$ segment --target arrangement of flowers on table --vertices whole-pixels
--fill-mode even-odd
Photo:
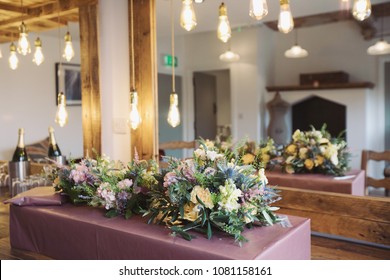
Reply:
[[[293,133],[291,142],[284,148],[283,155],[284,160],[282,164],[283,170],[288,173],[321,173],[327,175],[342,176],[349,168],[348,166],[350,155],[347,149],[347,143],[342,137],[332,137],[326,129],[326,125],[323,125],[321,130],[317,130],[313,127],[308,131],[303,131],[297,130]]]
[[[200,141],[200,147],[194,151],[193,159],[181,160],[170,157],[168,169],[159,170],[155,162],[139,160],[137,154],[132,162],[125,166],[109,160],[106,156],[95,159],[84,159],[79,163],[72,163],[68,166],[61,166],[52,170],[50,176],[54,181],[54,188],[68,195],[72,203],[77,204],[82,203],[97,207],[104,207],[107,211],[105,216],[110,217],[121,215],[128,219],[134,214],[142,214],[148,217],[148,223],[163,223],[169,227],[174,234],[178,234],[188,240],[192,240],[192,235],[187,231],[196,230],[205,233],[208,238],[212,237],[214,230],[222,231],[234,237],[236,241],[240,243],[246,240],[242,234],[247,227],[271,225],[279,221],[275,212],[278,208],[270,205],[280,198],[274,189],[269,186],[263,169],[257,170],[251,165],[243,165],[234,159],[229,160],[211,141]]]
[[[92,206],[103,206],[107,211],[106,216],[111,217],[118,215],[122,215],[128,218],[133,214],[139,214],[141,209],[147,207],[146,199],[150,186],[157,183],[154,173],[157,169],[157,165],[153,162],[148,162],[144,160],[139,160],[137,153],[134,160],[126,166],[119,162],[112,161],[107,157],[99,157],[96,159],[85,158],[79,163],[71,162],[69,166],[62,165],[57,168],[53,169],[49,175],[53,181],[53,184],[56,191],[60,191],[68,196],[70,200],[73,204],[88,204]]]
[[[257,170],[251,165],[239,165],[233,158],[230,162],[224,154],[219,153],[219,149],[210,141],[201,141],[199,148],[194,151],[194,158],[182,161],[171,158],[168,167],[161,176],[159,184],[152,187],[150,205],[144,215],[150,216],[149,223],[155,222],[167,224],[173,232],[181,235],[186,239],[191,240],[192,236],[187,231],[195,230],[205,233],[210,239],[215,229],[225,232],[234,237],[236,241],[240,243],[247,240],[242,234],[245,227],[249,228],[256,225],[271,225],[279,220],[274,212],[277,208],[269,205],[279,199],[275,190],[267,186],[267,179],[264,173],[264,169]]]

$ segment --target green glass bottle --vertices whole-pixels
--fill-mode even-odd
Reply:
[[[25,146],[24,141],[24,129],[22,128],[20,128],[18,132],[18,143],[13,155],[12,160],[13,162],[17,162],[28,161],[28,157]]]
[[[49,143],[48,156],[51,157],[57,157],[61,156],[61,152],[55,138],[54,131],[53,127],[49,127]]]

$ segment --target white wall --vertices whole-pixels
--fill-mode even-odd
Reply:
[[[30,32],[29,37],[32,48],[32,53],[26,56],[18,55],[19,61],[19,67],[15,70],[11,70],[8,65],[9,49],[9,43],[0,45],[3,56],[0,60],[0,150],[0,159],[9,161],[16,146],[18,130],[19,126],[25,128],[25,143],[30,144],[42,140],[48,136],[48,126],[54,126],[57,141],[63,155],[75,157],[82,157],[82,137],[81,106],[68,106],[69,122],[64,128],[60,128],[54,121],[56,110],[55,63],[59,61],[60,57],[59,52],[59,39],[55,36],[53,37],[42,34],[39,35],[42,41],[45,60],[40,66],[36,66],[32,61],[34,48],[33,46],[36,34]],[[73,37],[73,43],[76,55],[70,63],[79,63],[79,41]],[[66,30],[61,29],[61,43]]]

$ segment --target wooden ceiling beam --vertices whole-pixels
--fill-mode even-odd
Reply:
[[[28,7],[23,8],[24,13],[10,18],[6,20],[0,21],[0,28],[6,28],[10,26],[15,26],[19,25],[22,20],[26,22],[33,19],[33,18],[37,18],[38,20],[48,18],[57,17],[59,12],[60,17],[74,12],[79,6],[92,4],[96,4],[98,0],[59,0],[59,2],[51,2],[41,5],[30,8]],[[12,12],[18,12],[22,13],[22,10],[13,5],[2,5],[5,11],[8,6],[9,11],[13,9],[16,10]]]
[[[370,17],[363,21],[358,21],[352,16],[351,11],[339,11],[307,16],[299,17],[294,18],[294,28],[310,27],[324,24],[342,21],[347,20],[354,20],[359,26],[364,39],[369,40],[373,38],[377,33],[377,29],[375,25],[376,20],[381,17],[390,16],[390,2],[386,2],[380,4],[372,5],[372,13]],[[277,21],[270,21],[268,22],[264,22],[265,25],[274,31],[278,31],[277,25]]]
[[[6,11],[18,13],[21,13],[26,10],[24,8],[22,9],[20,5],[14,5],[6,3],[0,2],[0,10],[4,10]]]

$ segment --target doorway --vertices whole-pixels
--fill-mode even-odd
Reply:
[[[194,126],[195,138],[197,139],[201,137],[205,139],[215,140],[217,135],[227,138],[230,134],[231,129],[231,110],[230,77],[230,72],[227,68],[226,70],[218,70],[210,71],[194,72],[193,76],[194,96],[194,117],[195,121]]]

